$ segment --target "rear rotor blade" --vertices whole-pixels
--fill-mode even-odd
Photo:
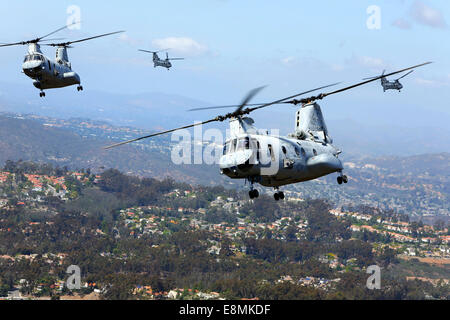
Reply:
[[[402,79],[407,76],[413,72],[415,71],[413,70],[411,70],[411,71],[401,77],[396,80],[398,80]]]
[[[287,103],[295,104],[305,104],[313,102],[317,100],[320,100],[328,96],[343,92],[352,89],[366,84],[372,82],[376,81],[382,78],[391,76],[397,74],[423,66],[433,63],[431,62],[428,62],[421,64],[390,73],[385,75],[384,74],[378,77],[346,87],[332,92],[326,93],[322,93],[316,96],[313,96],[308,98],[297,100],[288,101]]]
[[[332,84],[317,88],[300,93],[286,98],[275,101],[270,103],[264,104],[260,106],[253,108],[247,110],[248,112],[249,113],[254,111],[260,109],[273,105],[277,104],[290,103],[285,100],[289,100],[299,96],[313,92],[319,90],[333,86],[334,86],[340,83],[336,83]]]
[[[246,106],[254,106],[263,107],[275,104],[279,104],[286,103],[288,102],[283,102],[284,100],[288,100],[314,91],[323,89],[340,84],[340,82],[328,85],[311,90],[282,99],[275,102],[269,103],[246,104]],[[188,110],[189,111],[197,111],[214,109],[231,108],[235,108],[241,106],[239,105],[230,105],[226,106],[218,106],[208,107],[196,108]]]

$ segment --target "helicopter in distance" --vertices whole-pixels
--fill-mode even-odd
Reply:
[[[386,92],[386,90],[398,90],[400,93],[403,86],[399,80],[400,80],[412,73],[415,70],[412,70],[406,74],[399,78],[395,80],[391,81],[387,80],[385,75],[384,77],[386,70],[383,70],[382,76],[381,79],[381,84],[383,88],[383,91]],[[363,80],[366,80],[375,78],[376,77],[372,77],[368,78],[364,78]]]
[[[296,99],[298,97],[322,89],[337,85],[336,83],[303,92],[286,98],[263,104],[249,104],[250,100],[264,87],[257,88],[250,91],[240,105],[191,109],[190,111],[236,107],[235,111],[208,120],[114,144],[104,148],[109,149],[130,143],[180,130],[215,122],[230,121],[230,135],[224,144],[223,151],[219,161],[220,173],[232,179],[242,179],[250,184],[249,197],[253,199],[259,197],[259,192],[253,185],[257,183],[265,187],[275,188],[274,199],[278,202],[286,197],[279,187],[316,179],[334,173],[338,173],[337,182],[340,186],[349,182],[348,177],[343,174],[344,167],[338,156],[343,152],[333,145],[333,141],[328,132],[320,106],[316,101],[381,79],[384,75],[333,91],[306,98]],[[246,115],[255,111],[278,104],[285,104],[300,105],[295,118],[295,131],[287,136],[270,135],[268,131],[254,128],[254,120]],[[432,63],[428,62],[385,75],[390,76],[420,67]]]
[[[166,70],[170,70],[171,66],[172,68],[172,63],[169,61],[176,60],[184,60],[184,58],[169,58],[169,56],[167,50],[171,50],[169,49],[168,49],[157,51],[151,51],[140,49],[139,50],[139,51],[153,54],[153,58],[154,68],[159,67],[163,67],[168,69]],[[163,59],[165,60],[159,58],[158,53],[162,52],[165,51],[166,51],[166,59]]]
[[[74,41],[55,43],[41,43],[63,39],[50,39],[44,40],[45,38],[71,26],[80,22],[76,22],[72,24],[67,25],[39,38],[15,43],[5,44],[0,44],[0,47],[4,47],[20,45],[28,45],[28,51],[23,61],[22,68],[24,74],[33,80],[33,85],[40,90],[40,97],[45,97],[44,90],[65,87],[74,85],[78,85],[77,90],[82,92],[81,80],[79,75],[72,70],[72,66],[68,57],[67,48],[73,48],[72,44],[112,35],[125,31],[114,32],[91,37]],[[41,50],[41,45],[56,47],[56,56],[54,62],[44,55]]]

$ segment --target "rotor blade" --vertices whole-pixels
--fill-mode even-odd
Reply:
[[[146,136],[145,136],[130,140],[115,144],[110,146],[104,147],[104,149],[109,149],[134,142],[153,137],[165,134],[184,129],[186,129],[197,126],[206,124],[211,122],[220,121],[219,117],[212,119],[203,122],[197,123],[190,125],[169,130],[160,132]]]
[[[263,89],[267,86],[263,86],[251,90],[244,99],[238,107],[235,112],[237,114],[244,108],[251,99]]]
[[[26,42],[20,42],[16,43],[4,44],[0,45],[0,47],[5,47],[19,45],[24,45],[28,43]]]
[[[158,52],[152,51],[151,51],[139,49],[138,51],[140,51],[153,54]]]
[[[361,79],[363,80],[367,80],[377,78],[375,77],[370,77],[366,78]]]
[[[80,21],[67,25],[65,25],[65,26],[58,29],[46,35],[39,38],[38,37],[39,41],[47,37],[60,31],[70,27],[76,24],[79,24],[80,22]]]
[[[71,26],[79,23],[80,22],[77,22],[70,24],[60,28],[44,36],[31,40],[19,42],[15,43],[5,44],[0,45],[0,47],[4,47],[18,45],[24,45],[32,43],[37,43],[41,41],[43,39],[62,30],[67,28]],[[51,41],[49,40],[44,40],[47,41]]]
[[[72,44],[86,41],[98,38],[112,35],[125,32],[126,31],[116,31],[118,32],[114,32],[100,35],[91,37],[78,40],[66,42],[65,43],[53,44],[48,44],[48,46],[54,46],[52,47],[61,46],[67,46]]]
[[[300,93],[286,98],[275,101],[270,103],[264,104],[260,106],[254,108],[248,109],[248,113],[252,112],[256,110],[270,106],[275,104],[290,103],[285,100],[289,100],[302,95],[326,88],[336,85],[340,83],[335,83],[333,84],[332,84],[317,88]]]
[[[221,106],[207,107],[197,108],[186,110],[190,112],[193,111],[197,111],[215,109],[232,108],[236,108],[240,106],[238,105],[230,105],[226,106]],[[254,104],[247,104],[247,106],[259,106],[264,104],[262,103],[258,103]]]
[[[399,80],[407,76],[413,72],[415,71],[413,70],[411,70],[411,71],[399,78],[396,80]]]
[[[311,90],[295,95],[285,98],[274,103],[264,103],[246,104],[246,106],[259,106],[259,107],[268,105],[277,104],[287,103],[288,102],[283,102],[284,100],[288,100],[299,96],[305,94],[318,90],[319,90],[333,86],[340,84],[340,82],[339,82]],[[214,109],[231,108],[235,108],[240,106],[238,105],[229,105],[225,106],[221,106],[207,107],[197,108],[186,110],[189,111],[197,111]]]
[[[185,60],[185,58],[170,58],[167,60]]]
[[[319,95],[303,99],[290,101],[287,103],[298,104],[304,104],[313,102],[317,100],[320,100],[328,96],[332,95],[352,89],[378,80],[382,78],[387,77],[410,70],[423,66],[433,63],[432,62],[428,62],[407,68],[374,78],[373,79],[358,83],[338,90],[332,92],[319,94]]]

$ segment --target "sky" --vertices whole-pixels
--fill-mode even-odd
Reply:
[[[450,2],[443,0],[351,0],[347,1],[249,0],[228,0],[116,1],[49,0],[37,2],[0,0],[0,7],[0,43],[15,42],[34,38],[52,31],[77,18],[81,19],[80,29],[62,31],[55,36],[71,40],[126,29],[124,34],[77,44],[68,52],[73,68],[81,76],[84,89],[129,94],[159,92],[184,96],[217,105],[238,103],[251,88],[268,86],[253,102],[266,102],[335,82],[351,84],[369,76],[376,76],[384,70],[392,71],[432,60],[432,65],[419,69],[401,82],[406,86],[401,94],[394,92],[383,93],[379,83],[328,98],[325,115],[337,119],[350,119],[360,122],[394,124],[409,126],[429,125],[446,126],[450,117],[448,102],[450,98]],[[0,49],[0,81],[21,84],[28,83],[30,91],[36,90],[20,70],[26,47],[17,46]],[[174,61],[172,70],[153,68],[151,57],[137,49],[152,50],[170,48],[169,54],[173,57],[185,57],[183,61]],[[260,115],[260,121],[274,116],[288,120],[292,110],[273,109]],[[54,57],[54,48],[44,48],[44,54]]]

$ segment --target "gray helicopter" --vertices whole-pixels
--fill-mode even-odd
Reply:
[[[118,143],[104,148],[107,149],[184,129],[215,122],[230,121],[230,136],[225,143],[219,163],[221,174],[225,175],[232,179],[242,179],[248,181],[250,186],[249,195],[251,199],[259,198],[259,191],[253,187],[255,183],[275,189],[274,197],[276,201],[285,199],[285,194],[278,189],[282,186],[316,179],[334,173],[338,173],[337,181],[339,185],[348,183],[349,179],[343,172],[344,168],[339,157],[342,151],[335,147],[327,129],[320,106],[315,102],[326,97],[364,85],[382,78],[381,76],[348,87],[298,100],[296,97],[339,84],[333,84],[307,91],[269,103],[261,104],[247,104],[262,88],[252,89],[240,105],[191,109],[191,111],[234,107],[236,111],[195,124],[173,129]],[[257,129],[254,125],[254,120],[246,116],[253,112],[277,104],[301,105],[295,116],[295,131],[287,136],[269,135],[268,131]],[[432,63],[428,62],[385,75],[390,76]]]
[[[56,56],[55,61],[50,60],[49,58],[45,57],[40,48],[42,42],[60,40],[62,39],[52,39],[45,40],[43,39],[72,25],[67,25],[44,36],[31,40],[7,44],[1,44],[0,47],[5,47],[19,45],[28,45],[28,51],[25,57],[22,65],[23,73],[30,78],[34,80],[33,85],[40,90],[40,97],[45,97],[44,90],[49,89],[60,88],[74,85],[78,85],[77,90],[82,92],[81,80],[79,75],[73,71],[67,52],[67,48],[72,48],[71,44],[77,43],[124,32],[122,31],[104,34],[79,40],[59,43],[47,43],[42,45],[56,47]]]
[[[386,90],[398,90],[400,93],[403,86],[399,80],[400,80],[412,73],[415,70],[412,70],[406,74],[399,78],[395,80],[391,81],[387,80],[385,75],[384,77],[386,70],[383,70],[383,72],[381,76],[381,84],[383,88],[383,91],[386,92]],[[371,77],[369,78],[362,79],[365,80],[372,79],[376,77]]]
[[[153,58],[154,68],[159,67],[157,66],[167,68],[168,71],[172,67],[172,63],[169,61],[176,60],[184,60],[184,58],[169,58],[168,53],[167,51],[166,54],[166,59],[164,60],[159,58],[158,53],[169,50],[169,49],[162,50],[158,51],[151,51],[139,49],[139,51],[140,51],[153,54]]]

